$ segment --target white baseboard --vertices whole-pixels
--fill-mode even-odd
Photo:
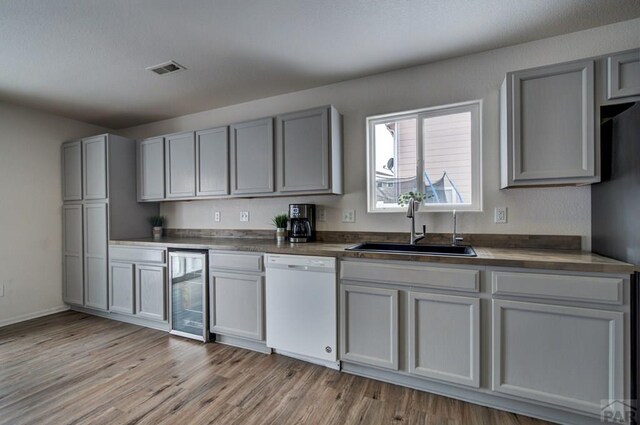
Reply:
[[[61,305],[59,306],[35,312],[22,315],[7,319],[0,320],[0,327],[2,327],[21,322],[45,316],[65,311],[71,308],[67,305]]]

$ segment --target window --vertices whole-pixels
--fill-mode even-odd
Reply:
[[[388,212],[405,211],[404,207],[398,206],[398,196],[411,191],[424,194],[421,211],[449,211],[454,209],[464,211],[481,211],[481,100],[465,103],[371,117],[367,117],[368,195],[368,212]]]

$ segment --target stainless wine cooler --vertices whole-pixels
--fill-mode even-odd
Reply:
[[[209,338],[207,314],[207,251],[170,251],[169,255],[170,259],[169,267],[170,281],[171,334],[182,336],[206,342]]]

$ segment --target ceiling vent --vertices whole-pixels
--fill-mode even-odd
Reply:
[[[186,68],[174,61],[169,61],[164,63],[145,68],[159,75],[166,75],[172,73],[174,73],[185,70]]]

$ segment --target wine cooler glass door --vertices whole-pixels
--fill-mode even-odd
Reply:
[[[172,329],[171,333],[200,340],[205,341],[208,333],[205,320],[206,302],[205,292],[206,288],[206,254],[189,252],[170,252],[171,299],[171,320]]]

